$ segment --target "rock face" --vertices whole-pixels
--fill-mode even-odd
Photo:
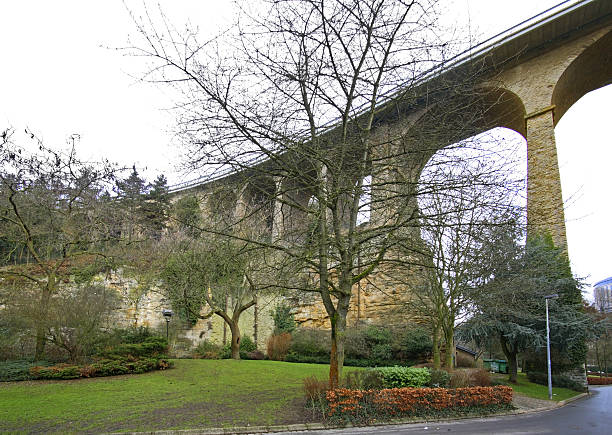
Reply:
[[[165,298],[159,288],[154,286],[148,287],[143,287],[133,278],[126,275],[123,271],[119,270],[104,276],[98,276],[95,281],[99,284],[114,290],[120,295],[121,305],[116,311],[112,321],[112,327],[137,327],[142,326],[151,328],[165,335],[166,329],[166,322],[161,310],[171,308],[170,302]],[[231,334],[224,321],[218,316],[214,315],[207,319],[200,319],[193,325],[182,320],[175,314],[167,325],[172,345],[177,356],[187,356],[203,339],[218,344],[230,343],[231,339]],[[257,345],[258,349],[265,350],[268,337],[272,334],[273,328],[272,311],[280,301],[276,298],[268,297],[261,297],[257,305],[244,312],[241,316],[239,324],[242,336],[249,336]],[[207,313],[204,309],[202,314]]]
[[[416,273],[407,275],[412,284],[405,282],[398,284],[392,276],[384,273],[378,273],[353,286],[353,294],[347,320],[349,326],[361,323],[400,325],[410,322],[424,323],[406,306],[410,301],[410,287],[419,284],[421,275]],[[166,321],[161,310],[171,308],[170,303],[157,286],[143,287],[136,280],[120,270],[96,278],[97,283],[114,290],[119,294],[122,302],[112,319],[113,327],[135,327],[144,326],[158,331],[163,335],[166,331]],[[178,356],[188,356],[199,343],[204,340],[218,344],[230,343],[231,332],[222,319],[215,315],[207,319],[200,319],[193,325],[184,321],[175,315],[170,320],[167,326],[174,353]],[[272,313],[275,308],[283,299],[279,297],[260,297],[256,306],[247,310],[241,315],[240,326],[242,336],[249,336],[257,345],[258,349],[265,351],[266,343],[274,328]],[[299,326],[309,328],[330,329],[329,319],[318,294],[305,296],[302,294],[287,301],[295,306],[294,317]]]
[[[400,326],[409,323],[426,323],[425,319],[418,315],[410,305],[413,300],[413,292],[418,290],[423,281],[423,272],[418,268],[413,271],[408,271],[401,274],[401,280],[392,274],[380,271],[363,280],[353,286],[350,309],[347,316],[347,325],[351,326],[359,323],[382,324],[392,326]],[[302,298],[297,300],[298,307],[294,316],[297,323],[303,327],[321,329],[330,329],[329,318],[318,294],[308,299]]]

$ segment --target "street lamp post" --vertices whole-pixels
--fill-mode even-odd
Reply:
[[[166,322],[166,334],[167,342],[169,339],[169,330],[168,328],[170,320],[173,314],[172,310],[168,309],[164,309],[163,308],[162,313],[165,318]]]
[[[548,383],[548,394],[549,400],[552,400],[552,382],[551,367],[550,344],[550,335],[549,320],[549,316],[548,303],[549,299],[553,299],[558,297],[558,294],[553,294],[551,295],[545,296],[546,310],[546,325],[547,347],[547,361]]]

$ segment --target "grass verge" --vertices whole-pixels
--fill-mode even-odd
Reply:
[[[529,381],[525,373],[519,373],[517,379],[517,384],[510,383],[507,379],[507,374],[499,378],[504,381],[505,385],[512,387],[514,393],[521,394],[533,398],[545,400],[548,400],[548,387],[545,385],[536,384]],[[558,388],[553,386],[553,401],[562,401],[580,394],[582,393],[565,388]]]

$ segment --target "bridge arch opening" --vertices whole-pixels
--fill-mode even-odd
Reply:
[[[590,46],[573,61],[569,65],[558,80],[553,91],[551,103],[555,106],[554,113],[554,123],[557,124],[572,105],[589,92],[603,87],[612,83],[612,31],[610,31]]]
[[[555,131],[566,216],[566,226],[568,242],[568,249],[573,271],[578,276],[587,277],[587,281],[597,281],[610,275],[610,268],[608,250],[612,243],[612,234],[609,230],[612,205],[609,200],[610,176],[610,168],[612,164],[612,155],[610,133],[610,114],[609,105],[612,100],[612,83],[590,92],[583,96],[572,105],[555,127]]]
[[[526,190],[527,162],[527,142],[521,133],[506,127],[496,127],[443,148],[436,152],[426,164],[419,178],[419,188],[426,193],[418,196],[418,204],[425,227],[428,220],[436,220],[435,224],[454,226],[471,225],[464,219],[475,219],[474,211],[478,209],[478,219],[484,219],[483,224],[488,219],[498,219],[506,212],[511,208],[525,208],[527,199]],[[524,214],[518,218],[524,223],[527,218]],[[428,236],[422,232],[423,238]]]

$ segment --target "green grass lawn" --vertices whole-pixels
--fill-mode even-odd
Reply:
[[[503,379],[507,385],[511,386],[516,394],[522,394],[534,398],[548,400],[548,387],[545,385],[541,385],[529,382],[525,373],[519,373],[517,378],[518,384],[513,384],[507,381],[507,375],[503,375]],[[553,401],[562,401],[580,394],[581,393],[565,388],[558,388],[553,386]]]
[[[176,360],[174,369],[136,375],[62,381],[37,381],[0,383],[0,432],[64,432],[175,429],[245,425],[285,424],[303,422],[309,418],[303,404],[302,379],[313,375],[326,380],[329,366],[265,361],[203,360]]]

